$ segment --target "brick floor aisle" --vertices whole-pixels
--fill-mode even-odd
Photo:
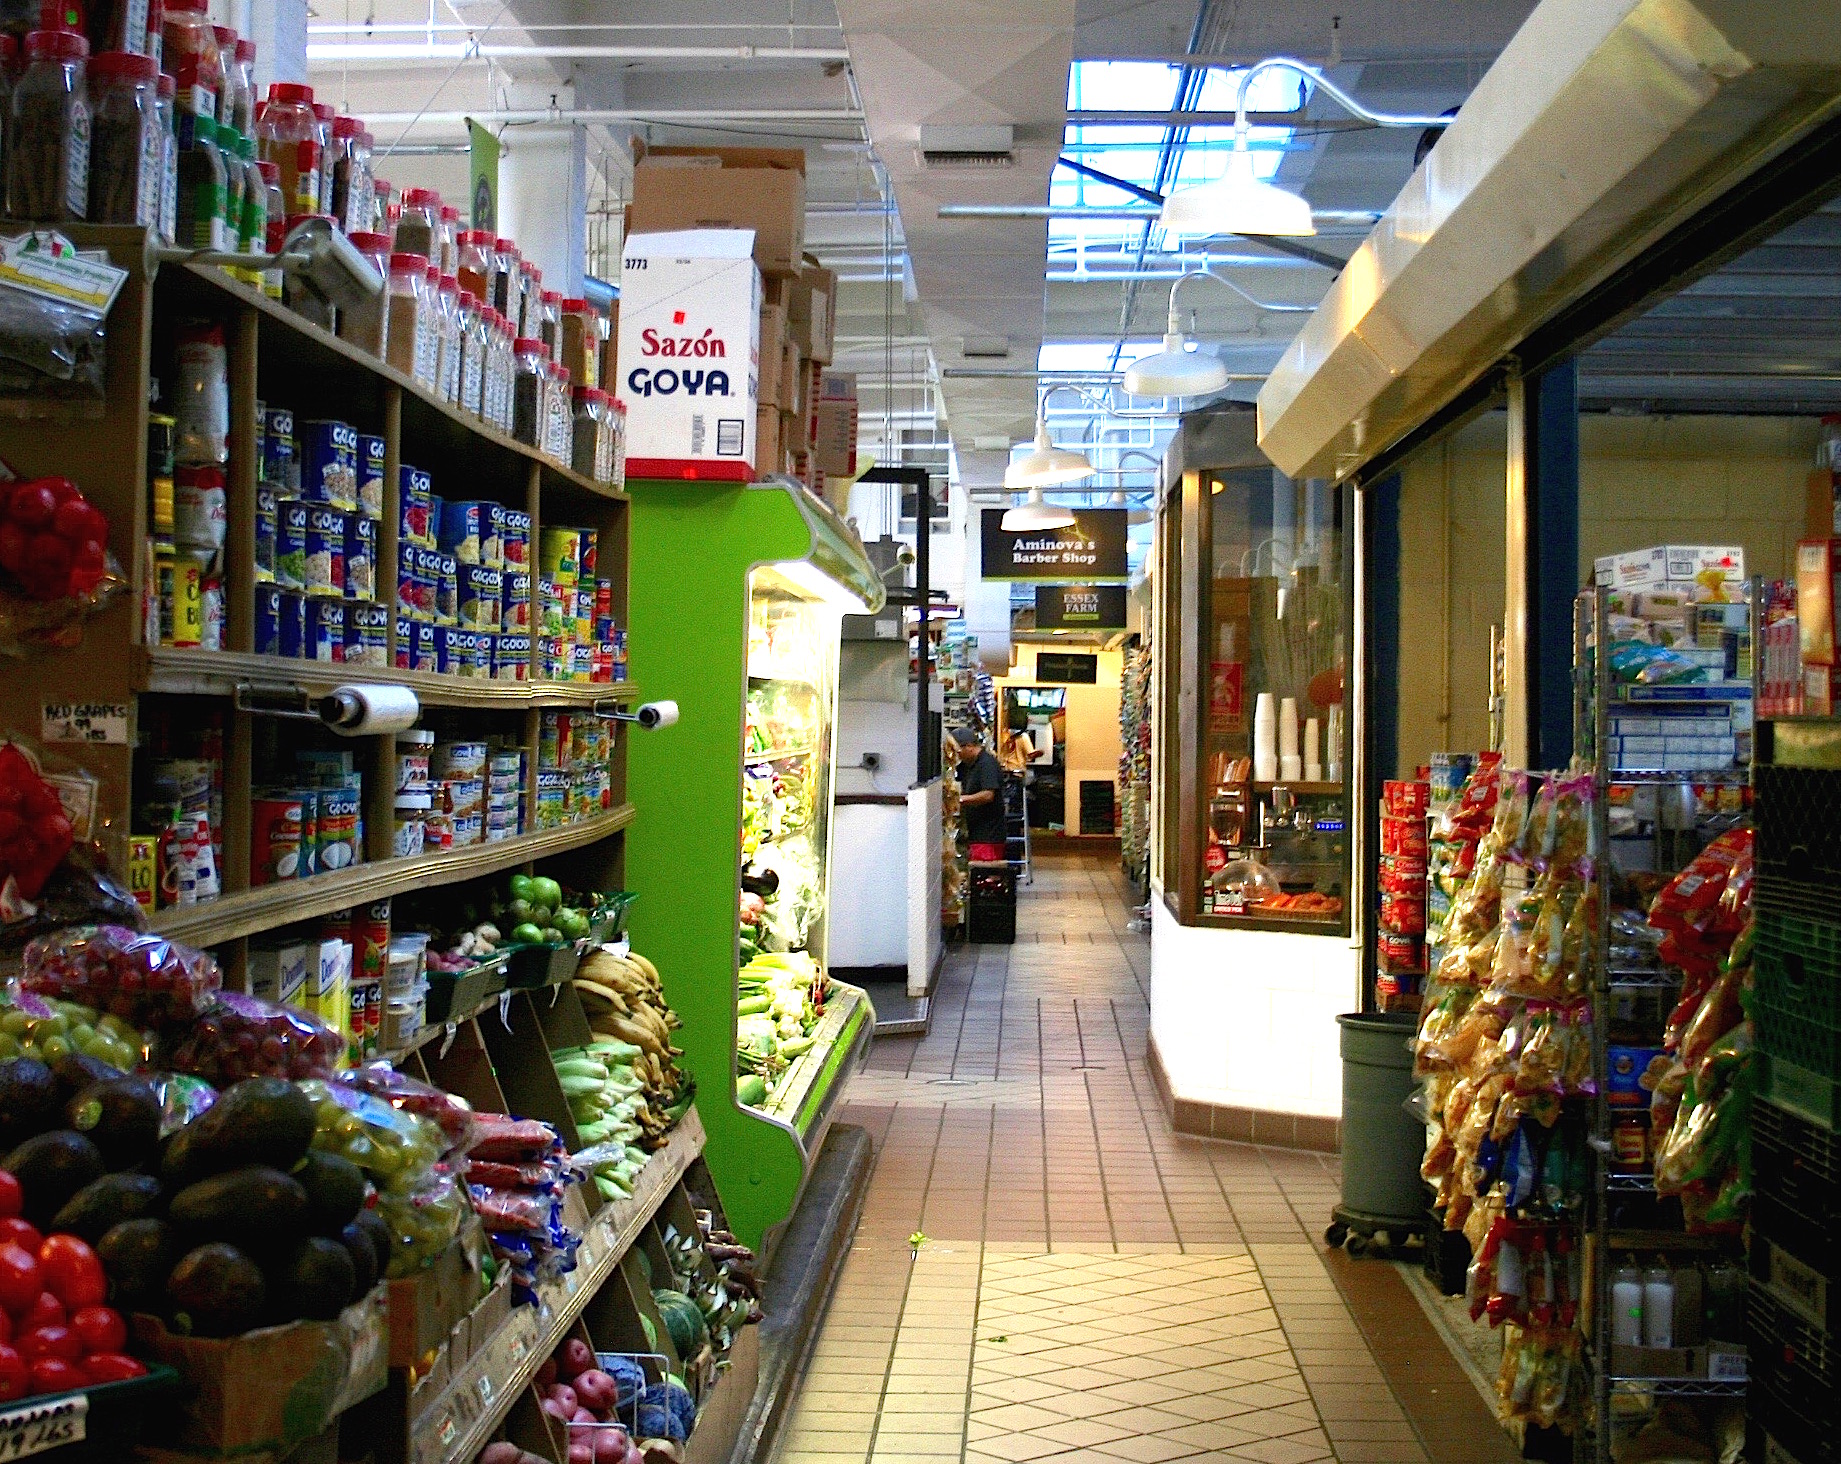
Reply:
[[[1337,1194],[1335,1160],[1317,1155],[1177,1138],[1164,1119],[1145,1067],[1149,942],[1124,928],[1129,914],[1114,864],[1100,857],[1039,857],[1035,884],[1021,892],[1016,945],[964,948],[948,960],[928,1037],[879,1041],[841,1116],[872,1132],[879,1150],[862,1221],[778,1455],[779,1464],[937,1464],[956,1459],[1022,1464],[1078,1454],[1095,1461],[1245,1460],[1266,1464],[1493,1464],[1517,1457],[1391,1267],[1324,1253],[1320,1235]]]

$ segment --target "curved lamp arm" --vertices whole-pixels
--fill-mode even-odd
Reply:
[[[1201,267],[1187,272],[1178,278],[1172,287],[1169,305],[1169,331],[1173,334],[1180,330],[1181,320],[1177,303],[1177,294],[1184,284],[1191,280],[1202,278],[1214,280],[1260,310],[1273,313],[1313,313],[1317,306],[1268,302],[1257,298],[1223,275],[1214,272],[1206,261]]]
[[[1372,110],[1358,101],[1315,67],[1289,57],[1270,57],[1253,64],[1242,73],[1236,93],[1235,132],[1237,149],[1244,149],[1249,128],[1248,113],[1248,95],[1252,79],[1263,71],[1282,68],[1298,73],[1326,92],[1354,116],[1377,127],[1406,128],[1446,128],[1455,119],[1450,116],[1388,113]]]

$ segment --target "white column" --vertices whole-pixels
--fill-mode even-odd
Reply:
[[[556,290],[565,297],[581,296],[583,286],[587,181],[586,130],[579,126],[554,126],[511,127],[502,132],[499,174],[499,226],[501,233],[516,240],[523,255],[542,270],[544,288]]]
[[[230,0],[222,7],[227,17],[223,22],[234,27],[240,35],[253,39],[257,48],[255,75],[258,102],[266,98],[270,82],[281,81],[303,83],[307,80],[306,52],[308,0]]]

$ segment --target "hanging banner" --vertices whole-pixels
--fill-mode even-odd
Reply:
[[[471,225],[473,229],[497,233],[497,202],[500,147],[498,140],[489,130],[468,118],[470,145],[470,173]]]
[[[983,509],[981,520],[982,577],[988,581],[1039,581],[1087,584],[1128,580],[1126,538],[1128,509],[1074,509],[1075,524],[1050,530],[1004,530],[1002,524],[1005,509]]]
[[[1040,585],[1035,588],[1035,627],[1039,630],[1123,630],[1127,624],[1127,593],[1124,585]]]

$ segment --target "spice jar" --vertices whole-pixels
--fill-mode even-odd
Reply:
[[[160,237],[170,243],[176,241],[178,144],[175,130],[176,80],[171,74],[162,72],[157,78],[156,99],[161,137],[161,174],[157,207],[157,227]]]
[[[193,249],[222,250],[226,247],[224,224],[225,171],[216,144],[216,125],[210,117],[192,118],[192,140],[180,153],[178,185],[179,244]]]
[[[374,196],[370,174],[371,154],[368,134],[358,118],[340,115],[334,119],[331,168],[332,184],[331,211],[345,233],[369,232]]]
[[[307,215],[318,211],[320,153],[312,107],[312,88],[298,83],[277,82],[270,85],[269,98],[257,121],[258,158],[275,164],[279,170],[286,215]]]
[[[548,393],[548,363],[540,341],[530,338],[517,338],[514,345],[511,434],[515,439],[532,447],[541,447]]]
[[[561,298],[559,292],[551,290],[541,290],[540,298],[538,339],[543,340],[552,361],[561,363]]]
[[[219,54],[221,80],[216,99],[215,119],[221,127],[235,127],[238,103],[237,90],[241,79],[235,63],[237,33],[232,27],[214,24],[211,28]]]
[[[216,128],[216,144],[225,177],[223,226],[222,233],[225,250],[234,251],[239,248],[245,178],[241,165],[239,140],[233,128],[227,123],[219,123]]]
[[[560,301],[560,334],[561,338],[560,361],[570,372],[572,380],[583,386],[598,386],[595,358],[598,354],[598,340],[592,313],[585,299],[569,298]],[[591,341],[596,349],[590,350]]]
[[[485,347],[482,369],[482,420],[501,431],[509,431],[505,419],[505,384],[503,366],[504,316],[488,305],[483,312],[486,317]]]
[[[477,295],[467,287],[457,287],[457,320],[459,344],[459,360],[454,401],[463,410],[477,416],[479,411],[481,365],[483,360],[483,337],[480,332],[480,308]]]
[[[226,71],[234,71],[235,89],[235,102],[231,121],[241,135],[253,139],[258,97],[254,73],[256,54],[256,43],[251,39],[237,38],[234,47],[234,59],[222,57]]]
[[[626,429],[627,409],[625,404],[610,398],[612,443],[612,472],[608,481],[617,487],[624,488],[626,481],[626,460],[627,442]]]
[[[453,275],[441,275],[439,279],[441,338],[440,363],[436,385],[437,394],[445,401],[452,402],[458,400],[463,339],[459,287]]]
[[[0,119],[10,118],[12,85],[18,66],[18,41],[12,34],[0,31]],[[3,183],[5,176],[5,156],[4,152],[6,125],[0,120],[0,196],[4,193]]]
[[[355,117],[335,116],[330,121],[329,139],[323,167],[327,182],[327,210],[335,220],[342,232],[351,233],[354,227],[348,220],[354,174],[354,144],[361,125]]]
[[[439,210],[439,227],[440,248],[437,263],[444,276],[453,275],[457,277],[458,259],[459,212],[456,207],[443,204]]]
[[[278,166],[272,162],[258,161],[257,166],[262,182],[265,199],[264,213],[265,231],[264,252],[273,255],[281,254],[285,241],[287,216]],[[261,271],[262,291],[270,299],[281,300],[283,292],[282,281],[283,273],[279,266],[271,266]]]
[[[394,234],[394,248],[399,252],[421,254],[425,259],[433,260],[439,248],[439,221],[440,199],[437,190],[425,188],[413,188],[405,191]]]
[[[317,102],[311,103],[315,139],[318,147],[319,164],[317,201],[312,212],[327,215],[331,214],[332,175],[331,170],[332,124],[335,111],[330,105]]]
[[[519,267],[519,313],[516,319],[517,328],[520,336],[540,339],[540,313],[541,269],[532,262],[521,257]]]
[[[13,90],[8,148],[8,213],[17,220],[52,220],[83,219],[87,210],[91,126],[84,72],[88,46],[82,35],[58,30],[40,30],[29,33],[25,42],[26,67]]]
[[[570,464],[576,473],[594,478],[602,424],[602,412],[598,401],[599,393],[594,387],[578,386],[573,391],[573,405]]]
[[[384,288],[364,303],[340,310],[338,333],[341,338],[380,357],[384,356],[387,343],[388,283],[391,273],[391,254],[388,237],[379,233],[360,230],[349,235],[349,241],[376,269]]]
[[[373,197],[371,220],[367,227],[369,231],[393,235],[394,221],[392,214],[392,188],[387,180],[376,178],[373,173],[372,183]]]
[[[427,350],[427,330],[425,293],[426,257],[411,253],[394,251],[390,257],[385,343],[386,359],[391,366],[406,375],[415,377]]]
[[[218,98],[224,84],[222,61],[214,29],[208,17],[208,0],[166,0],[162,30],[162,59],[164,68],[176,77],[177,91],[178,135],[182,149],[189,147],[192,140],[190,118],[208,117],[215,121],[218,114]]]
[[[494,242],[492,292],[490,303],[509,324],[516,308],[519,257],[515,244],[507,238],[497,237]]]
[[[158,105],[158,70],[152,57],[124,52],[108,52],[89,61],[88,80],[92,110],[91,157],[87,218],[95,223],[156,225],[164,166],[164,144]]]
[[[439,290],[440,278],[438,270],[431,262],[425,269],[424,290],[424,308],[428,331],[428,340],[424,374],[418,377],[419,383],[433,392],[438,392],[445,340],[444,304]]]
[[[493,237],[488,230],[465,230],[457,235],[457,258],[456,277],[461,290],[472,292],[480,306],[490,303]]]
[[[571,414],[570,387],[567,372],[559,365],[552,361],[546,363],[550,389],[546,402],[545,451],[558,462],[567,463],[570,457]]]
[[[243,199],[237,246],[240,253],[252,255],[264,253],[267,248],[267,225],[268,201],[267,186],[255,157],[254,138],[239,134],[237,158],[244,175]],[[252,286],[262,287],[264,271],[259,268],[249,267],[242,271],[241,277]]]

